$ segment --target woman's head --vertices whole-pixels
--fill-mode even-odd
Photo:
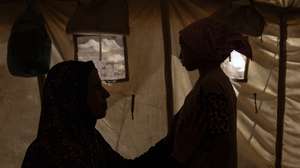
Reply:
[[[181,51],[179,58],[180,59],[182,64],[188,71],[192,71],[196,69],[200,70],[201,71],[207,69],[211,67],[218,67],[220,64],[220,62],[216,61],[210,61],[203,59],[203,56],[201,56],[192,48],[187,45],[184,41],[180,39]],[[203,54],[205,54],[204,52]]]
[[[196,21],[179,32],[180,36],[181,54],[180,58],[183,64],[187,70],[204,69],[214,67],[218,67],[230,54],[234,50],[238,51],[247,56],[250,57],[252,56],[251,48],[248,42],[248,39],[244,37],[240,34],[232,31],[225,25],[217,21],[212,17],[209,17]]]
[[[71,127],[76,129],[76,127],[94,126],[97,119],[105,116],[106,104],[106,99],[109,95],[101,85],[101,82],[97,74],[97,70],[92,62],[66,61],[56,65],[51,69],[47,75],[47,78],[45,82],[44,89],[42,107],[42,111],[40,123],[40,129],[47,129],[50,127]],[[89,101],[94,101],[93,98],[101,100],[101,103],[94,102],[100,107],[96,108],[91,106],[97,106]],[[93,88],[93,83],[97,83],[99,89]],[[105,113],[100,115],[96,113]],[[93,92],[97,92],[97,94],[93,94]],[[102,111],[95,111],[100,109]],[[102,98],[97,98],[98,96]]]

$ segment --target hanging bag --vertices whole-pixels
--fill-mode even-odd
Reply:
[[[50,62],[51,46],[51,41],[45,27],[45,21],[42,15],[33,4],[34,3],[29,3],[25,11],[15,22],[12,28],[10,36],[8,43],[7,60],[8,68],[11,74],[15,76],[30,77],[42,75],[47,73],[49,69]]]

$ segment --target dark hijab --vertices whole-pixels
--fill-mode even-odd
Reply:
[[[67,61],[56,65],[49,71],[44,87],[43,94],[42,109],[39,126],[38,137],[55,131],[55,135],[61,134],[65,135],[66,130],[70,136],[77,136],[78,133],[85,130],[89,130],[95,127],[96,119],[92,118],[90,114],[91,114],[87,104],[88,77],[90,72],[96,68],[92,62],[87,62]]]
[[[55,65],[49,72],[44,87],[43,94],[42,109],[37,137],[27,150],[23,163],[22,168],[32,168],[41,167],[45,168],[52,167],[58,167],[65,168],[69,167],[76,168],[93,168],[110,167],[108,162],[114,160],[121,160],[120,156],[112,150],[95,128],[96,119],[93,118],[87,104],[88,82],[88,77],[90,73],[95,67],[93,63],[91,62],[68,61]]]
[[[230,54],[234,50],[239,52],[252,59],[252,54],[251,47],[248,41],[248,38],[239,33],[234,32],[230,29],[224,24],[215,20],[212,16],[195,21],[183,29],[179,32],[180,38],[181,47],[186,47],[189,51],[190,54],[193,54],[198,57],[202,60],[209,62],[217,62],[218,64],[224,61]]]

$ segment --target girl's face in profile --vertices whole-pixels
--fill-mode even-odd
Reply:
[[[96,69],[93,69],[89,75],[88,82],[88,89],[87,102],[90,109],[94,118],[100,119],[105,117],[107,108],[107,103],[106,99],[111,95],[102,87],[101,81],[98,75],[98,73]]]
[[[192,71],[199,68],[203,63],[204,62],[200,60],[198,55],[196,55],[192,49],[187,46],[182,40],[180,37],[181,54],[180,52],[179,60],[180,59],[182,64],[188,71]]]

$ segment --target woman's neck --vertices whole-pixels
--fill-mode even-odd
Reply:
[[[200,78],[202,78],[208,74],[213,71],[220,70],[221,70],[221,67],[218,65],[205,65],[203,66],[202,66],[199,68],[198,69],[200,76]]]

